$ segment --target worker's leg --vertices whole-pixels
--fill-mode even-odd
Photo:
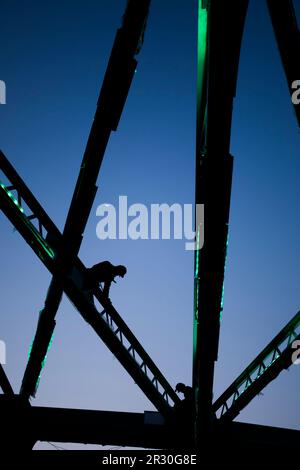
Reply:
[[[89,301],[93,306],[95,306],[94,302],[94,298],[93,291],[91,290],[87,290],[86,289],[85,294]]]

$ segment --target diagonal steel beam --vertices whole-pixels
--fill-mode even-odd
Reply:
[[[97,190],[96,182],[111,131],[116,131],[137,65],[136,56],[140,49],[150,6],[150,0],[129,0],[126,7],[122,25],[117,32],[98,101],[96,111],[90,132],[73,196],[63,232],[63,237],[57,249],[56,264],[65,275],[70,271],[74,259],[78,254],[89,215]],[[63,288],[58,277],[54,275],[47,293],[44,307],[41,311],[38,324],[29,359],[23,378],[20,393],[25,399],[35,395],[40,374],[55,327],[55,317],[60,304],[63,292]]]
[[[165,417],[173,416],[172,403],[177,404],[180,400],[168,382],[110,302],[103,294],[99,288],[95,290],[94,295],[102,307],[100,313],[87,297],[82,288],[86,274],[86,269],[83,263],[76,256],[71,272],[67,273],[60,269],[56,262],[56,247],[61,245],[63,236],[36,200],[19,176],[16,179],[16,174],[2,152],[0,152],[0,167],[9,183],[0,182],[0,208],[5,214],[50,272],[57,277],[66,294],[82,316],[90,325],[116,357],[153,404]]]
[[[273,380],[277,377],[282,370],[287,368],[293,363],[293,354],[295,351],[294,345],[300,344],[300,312],[298,312],[288,323],[262,351],[247,367],[216,401],[213,405],[213,409],[221,421],[229,421],[234,419],[250,402],[257,395]]]
[[[9,395],[14,395],[14,392],[12,387],[3,368],[1,364],[0,365],[0,386],[4,394]]]
[[[276,0],[267,0],[267,4],[272,22],[274,32],[287,81],[288,86],[291,97],[291,101],[293,103],[292,96],[295,91],[293,84],[298,81],[297,88],[300,88],[300,33],[292,0],[286,0],[283,2]],[[299,128],[300,126],[300,103],[295,101],[293,104]]]

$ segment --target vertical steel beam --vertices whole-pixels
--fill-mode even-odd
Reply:
[[[196,204],[204,204],[204,246],[195,251],[194,312],[193,380],[196,398],[196,446],[204,450],[212,428],[212,409],[214,366],[217,359],[220,324],[223,305],[223,293],[224,275],[227,247],[229,213],[233,157],[230,154],[230,140],[233,100],[235,93],[240,49],[245,18],[249,0],[223,2],[199,0],[198,43],[198,90],[196,156]],[[197,226],[198,242],[201,235]]]

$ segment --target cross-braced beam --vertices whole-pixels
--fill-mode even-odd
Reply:
[[[34,197],[2,152],[0,152],[0,168],[8,182],[0,184],[0,208],[52,274],[56,276],[65,292],[84,319],[88,322],[117,358],[154,405],[164,416],[169,417],[172,413],[171,404],[179,402],[179,399],[171,386],[167,381],[110,302],[103,294],[100,289],[96,289],[94,294],[102,307],[101,312],[97,311],[94,305],[88,298],[82,289],[86,274],[86,268],[77,256],[70,273],[65,273],[56,262],[57,250],[63,243],[63,236]]]
[[[137,65],[136,56],[140,51],[149,10],[150,0],[129,0],[126,7],[122,25],[117,32],[98,101],[97,108],[91,128],[75,189],[67,217],[62,237],[56,251],[56,264],[65,275],[69,273],[80,248],[85,228],[97,189],[96,182],[111,131],[116,131]],[[36,333],[32,346],[29,360],[23,378],[21,389],[21,394],[25,399],[35,395],[40,374],[55,327],[55,318],[64,291],[58,276],[54,275],[48,289],[44,307],[41,311]]]
[[[295,342],[300,340],[300,311],[288,323],[238,377],[216,401],[213,405],[213,409],[221,421],[232,421],[250,402],[259,393],[273,380],[277,377],[282,370],[288,368],[292,363],[295,350],[293,346]]]

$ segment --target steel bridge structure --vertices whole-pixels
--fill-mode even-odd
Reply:
[[[196,241],[194,282],[193,389],[196,407],[193,423],[178,424],[174,411],[181,402],[172,387],[118,312],[98,287],[93,293],[98,305],[91,303],[83,288],[87,274],[87,268],[78,256],[85,228],[97,190],[96,183],[111,132],[116,131],[135,72],[147,22],[151,0],[128,0],[122,23],[117,31],[106,71],[76,185],[63,232],[59,230],[4,154],[0,150],[0,208],[52,275],[44,306],[40,314],[32,347],[19,392],[13,390],[2,366],[0,364],[0,402],[1,418],[6,430],[3,441],[7,449],[18,440],[22,451],[31,450],[37,441],[69,442],[165,449],[192,448],[204,455],[215,438],[224,449],[233,442],[246,450],[262,446],[268,451],[276,449],[296,449],[300,432],[234,422],[241,410],[274,379],[292,364],[292,343],[300,338],[300,313],[299,311],[215,402],[213,400],[214,367],[218,357],[220,322],[223,306],[223,288],[227,249],[233,157],[230,153],[230,143],[233,101],[235,96],[240,51],[248,4],[248,0],[198,0],[198,52],[196,150],[196,186],[195,203],[205,205],[204,247],[199,248],[202,226],[196,227]],[[55,318],[64,292],[78,312],[119,361],[157,410],[158,421],[149,413],[133,413],[37,407],[30,404],[29,399],[37,393],[39,379],[56,324]],[[291,83],[300,78],[300,36],[292,1],[266,0],[289,89],[292,95]],[[300,127],[300,107],[294,104],[296,118]],[[182,429],[178,439],[178,425]],[[29,431],[27,422],[33,423]]]

